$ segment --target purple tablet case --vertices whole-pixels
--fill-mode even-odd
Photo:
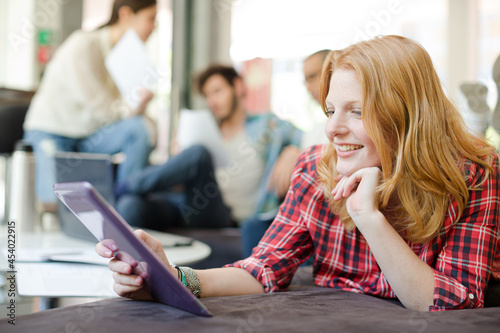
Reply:
[[[144,281],[144,287],[151,294],[152,298],[158,302],[184,310],[197,315],[210,317],[212,315],[199,300],[168,271],[166,266],[150,248],[140,239],[133,234],[133,230],[108,202],[100,195],[89,182],[76,182],[74,183],[59,183],[54,185],[54,191],[57,196],[99,241],[106,239],[113,239],[118,246],[119,250],[131,255],[147,273],[148,277]]]

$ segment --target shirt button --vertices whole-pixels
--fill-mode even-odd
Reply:
[[[469,296],[469,299],[473,300],[474,299],[474,295],[471,293],[467,296]]]

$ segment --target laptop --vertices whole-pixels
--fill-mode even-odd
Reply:
[[[114,165],[111,156],[106,154],[83,153],[67,152],[58,152],[55,157],[56,163],[56,183],[64,183],[86,181],[92,184],[95,189],[101,194],[108,203],[114,205],[115,200],[113,188],[114,180]],[[60,201],[58,201],[58,218],[60,222],[61,230],[65,235],[89,241],[94,242],[95,238],[70,210]],[[169,237],[163,237],[163,233],[153,230],[142,228],[143,229],[161,241],[163,247],[171,247],[190,246],[194,241],[192,238],[178,235],[169,235]]]
[[[119,248],[119,252],[123,252],[133,257],[139,264],[138,269],[147,272],[147,276],[144,280],[144,287],[157,302],[172,306],[197,315],[208,317],[213,316],[200,301],[168,271],[166,266],[152,250],[140,239],[133,234],[133,230],[128,224],[116,211],[96,190],[89,182],[77,182],[73,183],[54,184],[54,191],[56,195],[94,236],[94,240],[113,239]]]
[[[114,176],[113,164],[111,155],[90,153],[68,152],[58,152],[55,157],[56,169],[56,183],[62,183],[86,181],[92,184],[95,189],[105,198],[108,203],[114,204],[114,194],[113,190]],[[73,237],[90,241],[95,241],[95,238],[70,210],[58,200],[57,209],[58,207],[58,217],[62,232],[67,235]]]

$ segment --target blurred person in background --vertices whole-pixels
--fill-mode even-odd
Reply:
[[[138,107],[132,110],[125,102],[108,72],[105,65],[106,56],[127,30],[134,29],[142,41],[146,42],[155,27],[156,9],[156,0],[115,0],[109,21],[99,29],[89,32],[77,31],[70,35],[58,49],[48,64],[40,85],[31,103],[24,123],[25,139],[33,146],[36,159],[36,192],[38,199],[50,210],[55,209],[55,197],[52,187],[56,179],[56,172],[66,172],[57,166],[54,157],[58,151],[115,154],[121,152],[125,154],[125,160],[118,167],[116,177],[118,181],[133,173],[141,170],[146,166],[154,141],[154,128],[148,119],[143,116],[147,105],[154,95],[143,87],[140,91]]]
[[[129,224],[139,227],[161,230],[174,227],[203,228],[217,228],[243,225],[248,218],[264,213],[274,216],[289,186],[294,164],[288,161],[297,159],[294,151],[299,148],[302,132],[289,123],[280,119],[272,113],[250,116],[243,107],[245,89],[242,78],[232,66],[213,64],[199,74],[195,87],[206,99],[207,104],[218,125],[223,140],[223,147],[229,159],[228,167],[215,168],[210,153],[204,146],[196,145],[187,148],[161,165],[149,167],[137,174],[131,176],[117,185],[116,192],[118,199],[116,208]]]
[[[320,81],[323,64],[331,50],[327,49],[323,49],[308,56],[304,61],[303,66],[304,82],[307,89],[311,96],[318,104],[318,109],[320,104]],[[250,256],[252,250],[259,242],[264,235],[266,231],[274,220],[274,216],[265,218],[261,216],[257,216],[249,220],[242,226],[242,252],[244,257]],[[304,132],[301,141],[300,147],[291,147],[287,156],[287,160],[282,159],[283,167],[287,166],[292,170],[300,153],[308,147],[314,145],[327,143],[328,141],[324,134],[324,129],[327,121],[323,120],[313,124],[311,129]],[[289,188],[281,188],[279,193],[286,192]],[[284,178],[288,173],[283,175]]]

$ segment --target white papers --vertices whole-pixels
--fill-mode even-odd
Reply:
[[[155,68],[148,58],[145,45],[133,29],[129,29],[120,39],[107,56],[105,61],[106,67],[109,73],[127,104],[133,109],[137,107],[140,103],[141,89],[145,88],[152,91],[158,80],[159,76]]]
[[[112,274],[108,267],[95,265],[59,263],[16,263],[17,272],[16,276],[19,296],[36,296],[59,297],[69,296],[84,297],[117,297],[112,288],[113,282]]]
[[[215,168],[228,166],[229,160],[223,145],[222,135],[221,134],[218,126],[213,116],[209,110],[188,110],[184,109],[180,111],[179,122],[177,130],[177,140],[181,150],[183,150],[193,145],[203,145],[211,152]]]
[[[93,248],[89,247],[88,249],[69,247],[65,248],[42,249],[34,248],[20,248],[17,252],[16,262],[33,262],[56,261],[83,263],[103,265],[107,265],[110,259],[103,258],[98,255]]]
[[[101,257],[96,253],[94,249],[89,250],[85,250],[80,252],[76,252],[72,253],[70,252],[54,254],[55,253],[49,255],[47,260],[52,261],[66,262],[81,263],[94,264],[107,266],[109,262],[109,259]]]

